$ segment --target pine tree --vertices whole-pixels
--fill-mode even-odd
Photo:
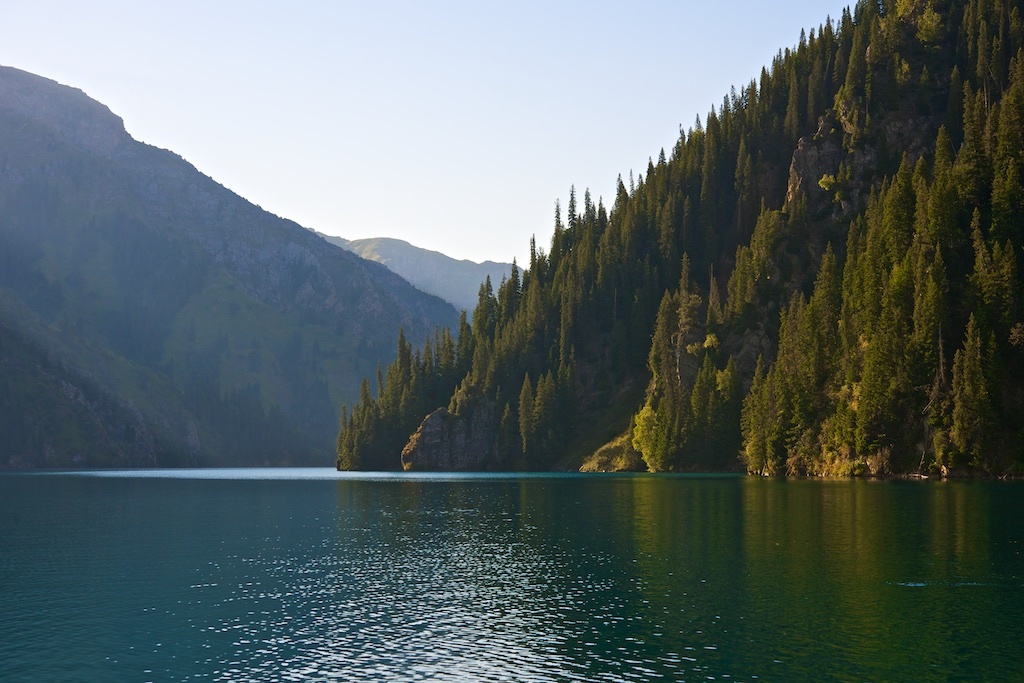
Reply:
[[[950,431],[951,440],[959,456],[953,463],[980,466],[984,464],[991,417],[991,406],[982,361],[981,334],[977,323],[972,313],[968,323],[963,347],[956,352],[953,365],[952,394],[952,423]]]
[[[628,430],[651,470],[728,466],[739,448],[749,472],[834,474],[886,470],[912,471],[927,464],[997,466],[1004,472],[1011,460],[999,453],[982,462],[976,442],[1007,444],[1024,431],[1021,290],[1016,271],[1023,256],[1024,56],[1014,56],[1024,44],[1021,10],[1002,0],[957,3],[885,1],[863,2],[779,55],[752,83],[730,95],[639,174],[617,184],[611,211],[585,197],[581,214],[572,188],[564,221],[559,203],[549,256],[531,240],[530,266],[516,285],[517,271],[504,280],[496,294],[482,286],[472,328],[464,320],[454,341],[455,381],[447,380],[450,354],[442,334],[422,349],[407,373],[388,368],[379,384],[379,419],[360,404],[347,413],[338,451],[368,453],[405,428],[391,407],[430,406],[436,387],[458,384],[488,398],[510,463],[526,449],[534,467],[550,467],[566,446],[571,460],[608,414],[632,415],[613,426]],[[822,133],[843,131],[843,146],[810,137],[804,149],[836,156],[835,178],[809,178],[829,191],[787,196],[797,136],[813,134],[823,113]],[[945,350],[962,345],[955,337],[970,317],[980,332],[947,363]],[[710,275],[702,299],[690,271],[729,276],[725,293]],[[987,404],[967,382],[980,365]],[[740,410],[737,385],[751,386]],[[986,415],[984,431],[975,428],[977,414]]]
[[[785,134],[790,140],[794,141],[798,138],[800,130],[799,91],[799,85],[795,65],[790,69],[789,82],[789,92],[786,111],[783,126]]]
[[[640,453],[651,471],[666,471],[674,468],[678,447],[678,432],[681,427],[681,394],[683,389],[678,372],[678,351],[675,340],[679,327],[677,298],[666,291],[660,304],[648,362],[652,376],[645,404],[635,417],[632,438],[633,447]]]
[[[721,303],[719,288],[712,268],[709,276],[708,297],[706,320],[706,325],[709,329],[717,327],[723,322],[724,316]]]
[[[557,393],[557,388],[552,374],[548,372],[538,380],[534,397],[534,425],[537,442],[534,461],[540,456],[550,461],[559,455],[558,451],[561,445]]]
[[[519,423],[519,432],[522,443],[522,451],[525,456],[531,455],[534,449],[536,426],[534,410],[534,393],[532,384],[528,374],[524,378],[519,397],[518,407]]]

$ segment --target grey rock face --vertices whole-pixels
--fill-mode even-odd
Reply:
[[[823,140],[811,140],[805,137],[801,138],[793,155],[790,170],[790,179],[787,191],[787,202],[792,202],[800,193],[812,199],[824,194],[818,183],[824,174],[835,175],[845,156],[844,151],[835,136],[830,136]]]
[[[481,398],[463,408],[462,414],[454,415],[444,408],[437,409],[426,417],[403,450],[401,457],[403,469],[407,471],[475,471],[493,469],[496,463],[496,456],[494,447],[497,424],[496,412],[493,405]]]
[[[122,149],[131,139],[126,132],[121,118],[115,115],[105,106],[91,99],[81,90],[60,86],[51,80],[12,68],[0,69],[0,100],[5,108],[30,117],[64,136],[73,143],[85,149],[111,157]]]

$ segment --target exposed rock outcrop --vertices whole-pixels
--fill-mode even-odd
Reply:
[[[774,356],[774,348],[770,339],[761,326],[745,330],[740,334],[727,337],[723,344],[725,350],[735,361],[739,376],[744,379],[742,380],[744,394],[748,391],[753,378],[758,358],[770,358]]]
[[[91,99],[79,89],[62,86],[51,80],[13,68],[3,68],[0,72],[0,100],[5,108],[32,119],[49,129],[50,133],[63,137],[73,144],[105,156],[112,156],[120,152],[132,142],[124,127],[123,120],[114,114],[104,105]]]
[[[930,152],[935,139],[937,122],[931,117],[900,114],[892,114],[884,120],[882,131],[886,144],[890,149],[902,151],[911,167],[916,163],[918,159]]]
[[[495,405],[481,396],[473,396],[470,400],[461,402],[459,414],[453,414],[444,408],[439,408],[427,416],[402,451],[401,460],[403,469],[407,471],[470,471],[495,469],[497,465],[495,442],[498,423]]]
[[[819,129],[813,138],[803,137],[799,139],[797,148],[793,153],[786,196],[787,203],[791,203],[800,195],[806,196],[811,203],[822,199],[825,193],[818,183],[824,175],[836,175],[846,155],[841,144],[841,140],[830,119],[822,117],[819,122]]]

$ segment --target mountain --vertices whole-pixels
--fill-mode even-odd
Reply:
[[[424,294],[386,268],[339,249],[295,223],[270,214],[219,185],[175,154],[133,140],[118,117],[78,90],[8,67],[0,67],[0,360],[5,370],[0,385],[0,466],[96,466],[310,464],[327,462],[340,406],[357,400],[359,379],[395,357],[399,330],[418,342],[457,322],[456,310],[438,298]]]
[[[338,441],[338,468],[358,468],[381,463],[397,469],[595,469],[638,466],[654,471],[736,470],[765,475],[1020,475],[1024,470],[1024,195],[1024,3],[1013,0],[863,1],[808,33],[746,85],[733,91],[627,187],[620,181],[610,210],[585,193],[580,207],[572,190],[564,224],[557,215],[549,253],[535,250],[527,271],[493,292],[481,292],[466,343],[472,360],[465,373],[422,381],[428,365],[409,369],[396,359],[378,400],[362,401],[343,422]],[[425,410],[414,416],[393,406],[417,401],[414,390],[445,398],[420,401]],[[411,435],[402,446],[380,438],[395,431]]]
[[[417,247],[405,241],[389,238],[376,238],[349,240],[333,236],[321,235],[327,241],[357,254],[363,258],[383,264],[421,290],[439,297],[453,304],[457,310],[465,310],[471,313],[476,304],[480,287],[489,277],[495,287],[510,275],[513,264],[488,261],[481,263],[455,259],[438,252]]]

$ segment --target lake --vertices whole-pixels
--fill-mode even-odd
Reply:
[[[1024,483],[790,480],[723,476],[592,475],[343,475],[330,470],[218,470],[214,471],[0,474],[0,680],[7,681],[567,681],[1024,680]]]

